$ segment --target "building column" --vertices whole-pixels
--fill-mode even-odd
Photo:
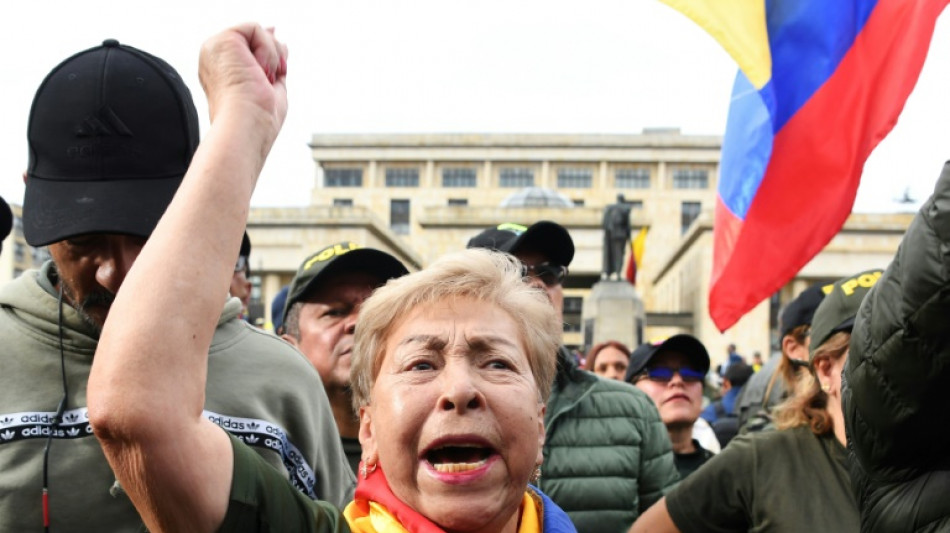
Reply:
[[[273,318],[271,310],[271,304],[274,298],[282,287],[279,274],[269,273],[262,278],[261,293],[261,298],[264,308],[265,324],[273,324]]]
[[[435,169],[434,160],[427,160],[425,168],[425,174],[423,186],[426,187],[436,187]]]
[[[369,163],[366,179],[363,184],[363,188],[383,187],[385,183],[381,184],[377,184],[376,176],[377,172],[377,161],[372,159]]]

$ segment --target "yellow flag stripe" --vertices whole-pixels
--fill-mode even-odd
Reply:
[[[739,67],[757,90],[762,88],[771,78],[772,63],[765,14],[765,0],[659,0],[693,20],[715,39],[737,63]]]

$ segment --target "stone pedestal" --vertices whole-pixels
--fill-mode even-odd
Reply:
[[[602,280],[594,284],[588,297],[583,302],[582,315],[584,346],[585,353],[595,344],[609,340],[615,340],[623,343],[633,350],[644,342],[644,330],[646,326],[646,316],[643,302],[632,285],[625,281],[609,280]]]

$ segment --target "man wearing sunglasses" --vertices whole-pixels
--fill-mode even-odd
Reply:
[[[624,383],[603,379],[581,369],[568,349],[563,346],[557,351],[557,372],[545,413],[544,472],[537,485],[567,513],[579,531],[626,531],[638,516],[677,483],[678,477],[665,428],[655,407],[646,395]],[[522,261],[526,282],[544,291],[559,315],[563,313],[563,287],[574,252],[574,244],[566,229],[555,222],[541,221],[529,226],[507,223],[485,230],[468,241],[468,248],[486,248],[510,253]]]
[[[666,426],[673,449],[676,466],[681,478],[685,478],[713,456],[712,452],[704,448],[692,436],[693,426],[701,413],[704,381],[710,366],[708,352],[700,341],[691,335],[679,334],[659,343],[641,345],[632,353],[625,380],[647,394],[656,404],[663,422]]]

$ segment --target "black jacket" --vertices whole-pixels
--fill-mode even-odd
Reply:
[[[844,379],[843,399],[851,462],[851,475],[862,516],[862,532],[950,531],[950,358],[950,162],[945,166],[932,197],[925,203],[909,227],[893,261],[862,303],[854,326]]]

